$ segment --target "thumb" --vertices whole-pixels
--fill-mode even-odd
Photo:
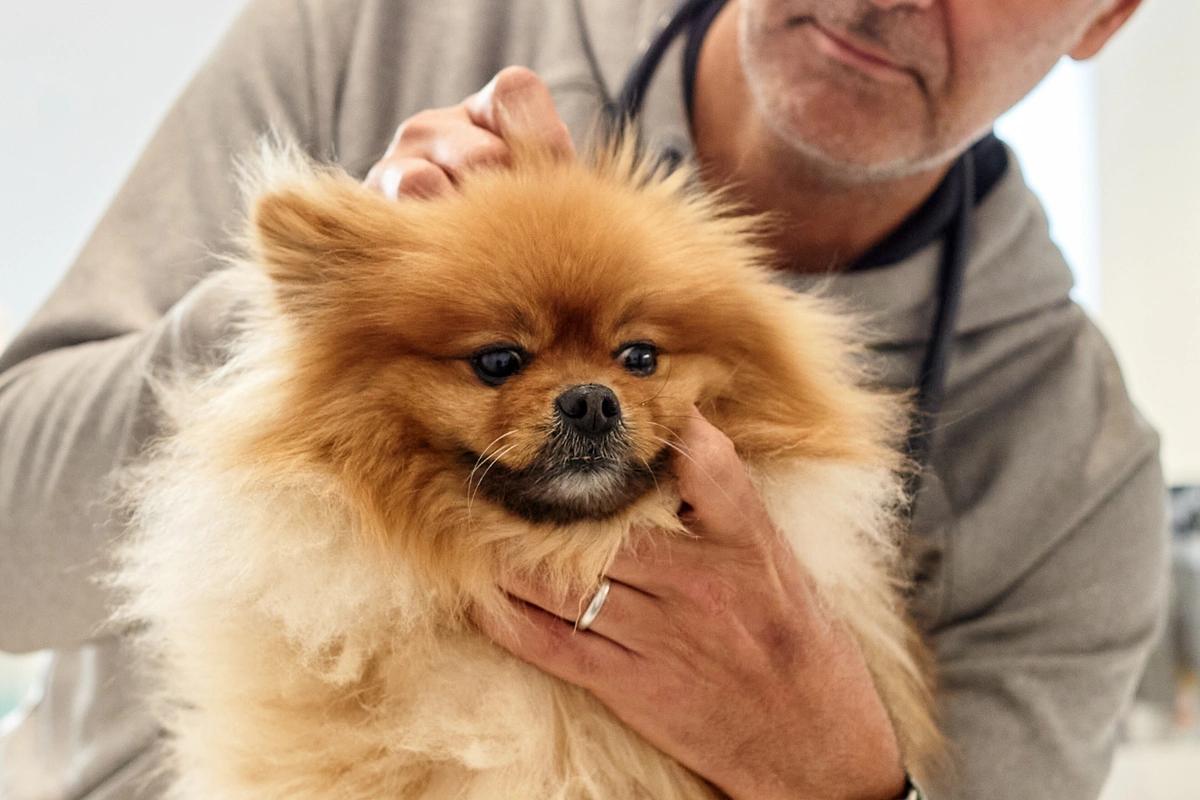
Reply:
[[[751,532],[766,517],[762,503],[731,440],[693,408],[678,432],[678,449],[674,454],[673,465],[681,498],[687,507],[681,519],[709,541],[724,540],[734,541]]]
[[[467,98],[463,105],[471,121],[499,137],[511,146],[517,144],[547,151],[561,158],[574,158],[575,150],[568,129],[559,116],[549,89],[535,73],[525,67],[513,66],[501,70],[483,89]]]

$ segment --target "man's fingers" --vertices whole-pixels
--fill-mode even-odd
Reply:
[[[466,169],[483,166],[508,164],[510,157],[509,147],[500,137],[472,122],[462,106],[420,112],[407,120],[401,125],[383,161],[395,158],[422,158],[440,166],[456,183]]]
[[[632,531],[626,544],[617,553],[605,574],[610,578],[635,588],[642,593],[655,597],[661,596],[672,588],[674,575],[681,569],[687,569],[694,565],[695,559],[694,551],[689,545],[695,543],[697,537],[693,533],[648,529],[637,529]]]
[[[441,167],[423,158],[390,158],[376,164],[368,174],[364,182],[367,187],[380,192],[385,196],[392,199],[403,197],[431,198],[452,190],[453,185],[449,176]]]
[[[652,597],[636,588],[610,579],[610,587],[599,614],[592,623],[588,630],[618,644],[627,649],[642,653],[654,637],[646,635],[647,629],[653,629],[661,614]],[[505,583],[504,589],[515,597],[573,624],[582,617],[595,594],[595,588],[566,598],[534,580],[514,578]]]
[[[504,621],[482,614],[476,614],[474,620],[484,634],[517,657],[556,677],[585,688],[601,686],[614,675],[628,672],[636,667],[636,654],[595,633],[577,631],[573,624],[536,606],[514,598],[512,611]]]
[[[691,508],[680,518],[701,538],[701,543],[712,542],[756,548],[763,544],[762,531],[775,531],[761,499],[731,440],[694,409],[678,431],[678,451],[673,454],[673,466],[681,499]]]
[[[705,519],[724,522],[730,513],[736,513],[739,496],[750,481],[731,441],[693,408],[677,432],[678,449],[672,453],[673,469],[681,499],[691,507],[695,515]]]
[[[473,124],[461,108],[431,110],[417,114],[402,124],[386,154],[371,170],[365,181],[366,185],[393,199],[401,197],[432,197],[444,193],[458,183],[467,170],[487,166],[508,164],[511,152],[499,137]]]
[[[486,130],[474,126],[458,128],[449,135],[437,138],[430,142],[427,157],[445,171],[455,183],[459,183],[465,172],[484,167],[507,166],[511,161],[511,151],[507,144],[497,136]]]
[[[545,149],[561,157],[569,158],[575,155],[574,147],[568,130],[559,116],[549,89],[537,75],[527,68],[515,66],[503,69],[481,90],[465,100],[463,105],[472,122],[498,136],[511,146],[515,143]]]
[[[453,189],[468,171],[482,167],[510,165],[514,147],[527,147],[546,151],[563,158],[574,158],[574,148],[569,132],[558,114],[549,90],[535,73],[523,67],[510,67],[499,72],[488,85],[456,106],[424,110],[413,115],[401,124],[383,158],[371,169],[364,183],[391,198],[437,196]]]

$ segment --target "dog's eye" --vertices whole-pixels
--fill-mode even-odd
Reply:
[[[653,344],[646,343],[635,343],[622,348],[617,356],[624,368],[635,375],[644,376],[652,374],[657,366],[657,351]]]
[[[516,373],[524,366],[527,356],[522,350],[509,348],[504,348],[485,351],[472,356],[471,363],[477,375],[483,382],[493,386],[497,386]]]

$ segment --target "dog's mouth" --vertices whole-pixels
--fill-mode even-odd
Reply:
[[[603,442],[591,441],[569,435],[552,435],[532,463],[522,469],[515,469],[498,462],[480,466],[470,489],[502,505],[510,511],[532,522],[562,524],[580,521],[605,519],[619,513],[656,486],[659,477],[666,468],[669,452],[665,446],[651,459],[638,458],[625,436],[615,436]],[[480,464],[478,455],[468,452],[466,456],[473,467]]]

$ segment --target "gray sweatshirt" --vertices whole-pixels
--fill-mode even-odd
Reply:
[[[102,626],[112,600],[94,581],[120,528],[105,505],[105,476],[137,452],[156,429],[147,370],[215,358],[237,299],[213,272],[237,228],[240,209],[231,162],[271,128],[362,175],[383,151],[399,122],[420,109],[456,103],[509,63],[531,66],[545,79],[578,142],[591,130],[600,100],[572,3],[562,0],[437,0],[254,0],[177,102],[62,283],[0,360],[0,649],[57,651],[42,697],[0,744],[0,799],[17,800],[76,798],[155,799],[156,727],[138,704],[139,687],[118,635]],[[940,659],[943,723],[958,756],[958,779],[930,790],[934,800],[1082,800],[1095,797],[1107,771],[1121,711],[1130,698],[1162,608],[1165,530],[1156,437],[1133,408],[1108,345],[1069,295],[1071,274],[1051,240],[1040,207],[1014,165],[980,205],[946,391],[912,539],[922,578],[911,602]],[[931,326],[940,244],[933,244],[898,265],[828,278],[826,289],[870,315],[874,348],[890,385],[911,387]],[[583,0],[583,15],[605,82],[615,88],[671,0]],[[641,122],[651,143],[691,151],[681,84],[681,43],[677,42],[652,83]]]

